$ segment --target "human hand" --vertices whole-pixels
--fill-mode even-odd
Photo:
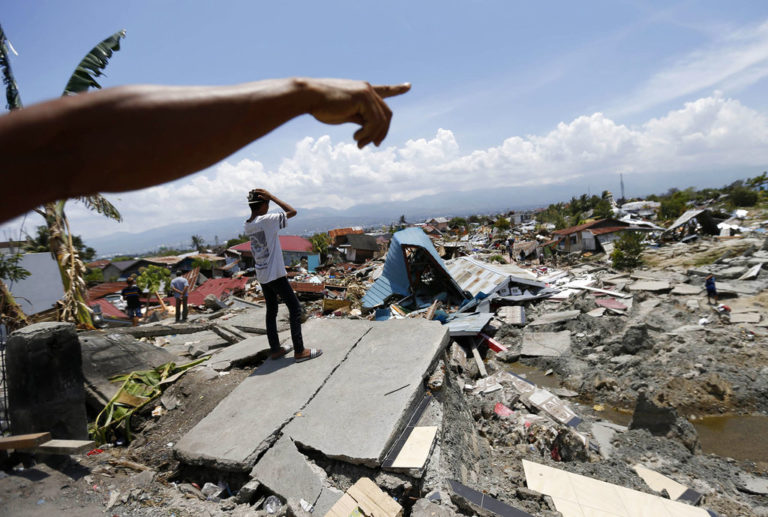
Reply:
[[[252,189],[249,194],[250,194],[250,198],[260,199],[264,201],[270,201],[273,197],[271,193],[264,189]]]
[[[392,115],[392,111],[382,99],[403,94],[410,90],[411,84],[371,86],[368,82],[342,79],[308,79],[307,84],[309,88],[319,94],[318,99],[309,111],[318,121],[329,124],[340,124],[348,122],[356,123],[363,126],[353,135],[360,149],[372,142],[378,147],[387,135]]]

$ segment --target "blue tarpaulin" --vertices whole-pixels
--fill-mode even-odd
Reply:
[[[437,267],[442,270],[442,275],[447,278],[457,293],[461,293],[461,290],[451,276],[434,247],[429,237],[419,228],[408,228],[395,233],[391,239],[382,274],[366,293],[362,300],[363,308],[370,309],[384,304],[387,299],[394,294],[405,297],[411,294],[411,285],[406,258],[403,247],[418,247],[428,253]]]

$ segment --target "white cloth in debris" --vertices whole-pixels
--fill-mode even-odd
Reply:
[[[254,261],[256,278],[262,284],[270,282],[286,275],[285,267],[278,235],[279,230],[286,227],[286,217],[284,212],[270,213],[256,217],[253,221],[245,223],[245,234],[249,237]]]

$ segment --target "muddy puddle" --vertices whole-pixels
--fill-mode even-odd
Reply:
[[[704,454],[710,453],[739,460],[748,460],[758,462],[768,462],[768,415],[724,415],[699,418],[691,422],[697,430]],[[509,371],[521,376],[543,388],[552,389],[562,388],[562,379],[556,374],[547,374],[539,368],[516,362],[508,365]],[[628,425],[632,418],[631,412],[606,406],[598,414],[604,419],[622,425]]]

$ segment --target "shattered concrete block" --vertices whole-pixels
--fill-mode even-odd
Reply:
[[[36,323],[13,332],[7,342],[6,360],[9,413],[15,435],[49,431],[53,438],[83,440],[88,438],[85,394],[80,345],[74,325],[69,323]]]
[[[628,288],[631,291],[642,291],[657,292],[669,290],[671,287],[668,281],[661,281],[641,280],[629,285]]]
[[[529,327],[545,325],[559,323],[571,320],[577,318],[580,313],[579,309],[570,311],[554,312],[546,313],[538,317],[532,322],[528,324]]]
[[[498,309],[497,315],[505,324],[521,326],[526,323],[525,306],[503,306]]]
[[[450,361],[450,365],[453,370],[456,371],[462,372],[467,370],[467,354],[461,346],[454,342],[451,345],[449,351]]]
[[[275,443],[256,464],[250,474],[252,479],[257,481],[274,493],[285,500],[293,499],[297,500],[304,499],[312,504],[319,498],[323,485],[323,480],[310,466],[307,459],[299,452],[293,442],[288,438],[284,436]]]

